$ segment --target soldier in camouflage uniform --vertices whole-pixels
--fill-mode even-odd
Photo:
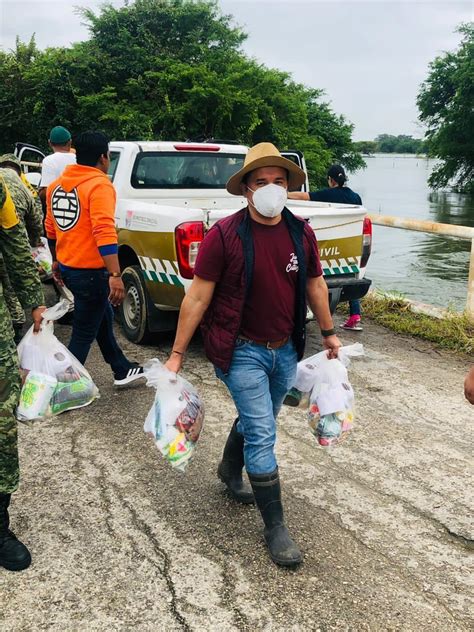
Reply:
[[[15,413],[18,402],[21,384],[18,362],[11,319],[6,305],[0,281],[0,565],[9,570],[21,570],[28,567],[31,562],[31,556],[25,545],[21,543],[9,529],[9,517],[8,510],[11,494],[18,488],[19,472],[17,441],[17,425]],[[35,331],[39,330],[42,314],[45,308],[41,282],[31,255],[26,231],[17,214],[12,196],[6,183],[5,170],[0,170],[0,253],[8,269],[8,276],[17,295],[24,308],[31,308]]]
[[[12,154],[4,154],[0,159],[0,170],[5,179],[19,216],[26,228],[31,246],[35,247],[41,244],[41,237],[43,233],[42,219],[43,220],[41,201],[36,193],[36,200],[32,194],[33,188],[28,182],[28,187],[23,183],[20,161]],[[21,331],[25,321],[25,314],[9,280],[4,261],[0,258],[0,279],[3,285],[4,296],[11,316],[15,334],[15,340],[18,344],[21,335]]]
[[[0,156],[0,168],[6,168],[8,167],[14,169],[27,189],[33,197],[36,209],[36,214],[35,223],[38,217],[43,217],[43,210],[41,201],[39,197],[37,189],[32,185],[22,170],[20,161],[13,153],[8,153]]]

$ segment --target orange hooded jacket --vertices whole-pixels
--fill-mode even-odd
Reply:
[[[62,265],[74,268],[93,269],[106,267],[101,254],[110,254],[117,251],[117,235],[115,227],[115,214],[116,192],[107,175],[95,167],[73,164],[66,167],[61,176],[47,187],[47,209],[45,228],[48,239],[56,240],[56,249],[57,259]],[[112,246],[109,250],[103,246]]]

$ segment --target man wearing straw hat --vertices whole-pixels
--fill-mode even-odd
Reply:
[[[322,275],[315,235],[308,223],[292,214],[285,206],[288,190],[300,188],[306,176],[298,166],[283,157],[272,143],[260,143],[249,150],[242,168],[228,180],[227,190],[248,200],[245,208],[219,221],[210,229],[201,245],[196,263],[194,279],[183,301],[174,345],[166,366],[175,373],[181,369],[187,347],[200,321],[207,356],[214,365],[218,377],[227,385],[239,413],[227,440],[218,474],[235,500],[245,503],[256,502],[265,524],[264,535],[272,560],[281,566],[295,566],[302,561],[301,552],[290,536],[284,523],[279,474],[274,452],[277,416],[287,392],[294,383],[297,361],[303,357],[305,342],[306,298],[321,329],[324,347],[331,357],[336,357],[340,346],[330,313],[327,287]],[[253,490],[243,483],[242,470],[244,463]]]

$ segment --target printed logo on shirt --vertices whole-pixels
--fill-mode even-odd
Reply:
[[[288,273],[292,271],[298,271],[299,269],[298,261],[297,256],[293,253],[291,253],[290,257],[290,261],[288,265],[286,267],[286,272]]]
[[[59,229],[65,232],[73,228],[78,221],[80,216],[81,209],[76,189],[74,189],[70,192],[66,192],[58,185],[52,193],[51,202],[51,210]]]

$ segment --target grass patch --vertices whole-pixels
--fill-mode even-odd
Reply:
[[[362,313],[382,325],[396,332],[420,338],[436,343],[437,346],[469,354],[474,352],[474,321],[470,320],[467,315],[449,311],[447,317],[440,319],[423,314],[413,313],[410,309],[410,304],[401,294],[393,293],[372,292],[362,300]]]

